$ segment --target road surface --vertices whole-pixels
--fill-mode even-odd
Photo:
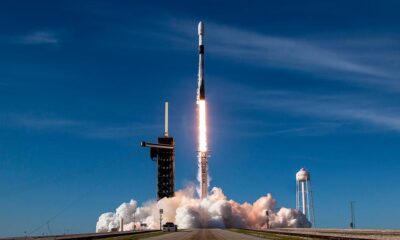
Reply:
[[[145,240],[198,240],[196,239],[203,240],[258,240],[264,238],[260,238],[252,236],[221,229],[191,229],[189,230],[183,230],[175,233],[171,233],[155,237],[147,238]]]

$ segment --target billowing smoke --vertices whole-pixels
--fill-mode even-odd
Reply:
[[[124,226],[123,230],[133,230],[135,220],[136,229],[139,229],[141,223],[146,223],[149,229],[159,229],[159,209],[162,208],[164,212],[163,217],[163,223],[168,222],[174,222],[180,228],[245,228],[266,229],[266,210],[269,210],[269,223],[272,228],[285,227],[310,227],[310,223],[300,211],[283,207],[277,210],[276,207],[276,201],[270,193],[260,198],[251,204],[247,203],[240,204],[232,200],[228,200],[221,189],[214,187],[207,198],[201,199],[195,197],[195,189],[190,187],[183,190],[176,192],[174,197],[170,198],[165,198],[158,201],[148,201],[138,208],[136,200],[132,200],[128,203],[121,204],[115,211],[102,214],[99,218],[96,227],[96,232],[106,232],[120,228],[121,217],[123,220]]]

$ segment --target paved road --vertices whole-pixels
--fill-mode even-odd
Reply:
[[[196,239],[203,240],[254,240],[263,239],[248,235],[232,232],[228,230],[218,229],[191,229],[189,230],[184,230],[174,233],[167,234],[155,237],[150,238],[146,238],[146,240],[198,240]]]

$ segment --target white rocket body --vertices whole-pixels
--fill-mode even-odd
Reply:
[[[198,84],[197,97],[197,101],[201,100],[205,100],[205,94],[204,75],[204,47],[203,43],[204,29],[204,24],[201,22],[199,22],[198,26],[199,46],[199,60],[198,79]]]

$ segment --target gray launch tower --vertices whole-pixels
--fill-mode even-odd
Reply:
[[[174,138],[168,136],[168,104],[166,101],[165,106],[165,132],[163,137],[158,137],[158,143],[156,144],[143,141],[141,143],[141,147],[150,147],[150,158],[157,163],[157,199],[159,200],[165,197],[174,197],[174,177],[175,173],[174,144]]]

